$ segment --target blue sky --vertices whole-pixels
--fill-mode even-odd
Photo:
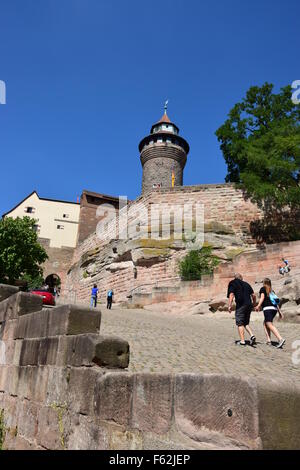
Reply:
[[[220,0],[210,1],[187,0],[0,0],[0,79],[6,82],[8,103],[0,106],[0,160],[1,164],[0,215],[10,209],[34,189],[43,197],[75,201],[83,189],[135,198],[141,191],[141,167],[137,145],[163,113],[164,99],[169,98],[168,115],[179,126],[181,135],[187,139],[191,148],[184,176],[184,184],[216,183],[225,181],[226,167],[214,133],[223,122],[232,106],[241,99],[250,85],[261,85],[266,81],[274,83],[276,90],[300,78],[300,2],[295,0]]]

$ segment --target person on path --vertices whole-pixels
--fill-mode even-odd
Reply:
[[[93,289],[92,287],[91,296],[91,300],[90,304],[91,308],[96,308],[97,304],[98,295],[99,289],[98,289],[96,284],[95,283]]]
[[[273,321],[278,311],[281,318],[283,317],[281,312],[277,305],[272,302],[272,298],[273,298],[275,294],[272,288],[271,280],[269,278],[265,278],[263,282],[263,286],[260,290],[260,299],[258,304],[254,310],[258,311],[262,308],[264,315],[264,323],[263,323],[268,345],[272,345],[271,338],[271,333],[273,333],[278,340],[277,348],[282,348],[286,340],[281,336],[277,328],[273,325]]]
[[[256,343],[256,338],[249,326],[251,313],[256,301],[256,297],[252,288],[247,282],[243,281],[242,275],[236,272],[233,280],[229,282],[227,294],[227,298],[229,299],[228,308],[230,314],[232,310],[233,299],[235,299],[236,307],[235,316],[236,324],[238,328],[238,332],[240,337],[239,345],[246,346],[245,338],[245,334],[244,332],[245,328],[250,337],[250,345],[252,346]]]
[[[111,309],[113,297],[114,293],[113,290],[108,290],[107,297],[107,309]]]

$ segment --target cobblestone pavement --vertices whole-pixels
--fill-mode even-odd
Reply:
[[[120,309],[115,306],[110,311],[101,306],[102,318],[101,333],[107,335],[116,335],[128,341],[130,345],[130,365],[128,370],[132,372],[162,372],[223,373],[242,376],[246,375],[251,376],[285,380],[300,383],[300,366],[292,363],[292,354],[296,352],[292,347],[292,343],[296,340],[300,340],[300,324],[282,323],[275,323],[286,340],[286,344],[282,350],[265,344],[265,338],[262,325],[262,313],[253,313],[251,325],[256,335],[258,344],[254,347],[248,346],[244,347],[234,344],[238,337],[233,317],[224,313],[205,315],[180,316],[147,311],[142,309]],[[297,358],[300,360],[300,351]]]

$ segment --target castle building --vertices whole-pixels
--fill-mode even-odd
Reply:
[[[189,145],[186,140],[179,135],[179,128],[169,119],[165,104],[165,112],[161,119],[151,127],[150,134],[142,139],[139,145],[140,158],[143,169],[142,190],[143,193],[150,191],[157,188],[169,188],[183,185],[183,172],[189,151]]]
[[[45,198],[41,198],[36,191],[34,191],[26,197],[11,210],[1,217],[10,217],[14,218],[27,216],[36,220],[35,229],[40,239],[48,239],[49,247],[54,248],[60,248],[65,247],[74,248],[77,243],[78,227],[79,221],[80,207],[79,203],[68,201],[64,201]]]
[[[45,281],[52,288],[58,278],[62,284],[71,262],[75,247],[88,237],[92,233],[96,230],[97,223],[101,220],[101,216],[97,215],[97,209],[102,205],[114,206],[117,211],[119,207],[119,198],[85,190],[81,194],[80,202],[64,201],[40,197],[36,191],[34,191],[17,204],[14,208],[2,215],[3,218],[8,217],[15,218],[28,216],[36,221],[34,228],[37,233],[39,242],[46,250],[48,257],[43,266]]]

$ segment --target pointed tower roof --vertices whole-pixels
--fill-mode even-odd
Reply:
[[[161,118],[158,122],[161,123],[171,123],[171,121],[168,116],[166,112],[165,112]]]

